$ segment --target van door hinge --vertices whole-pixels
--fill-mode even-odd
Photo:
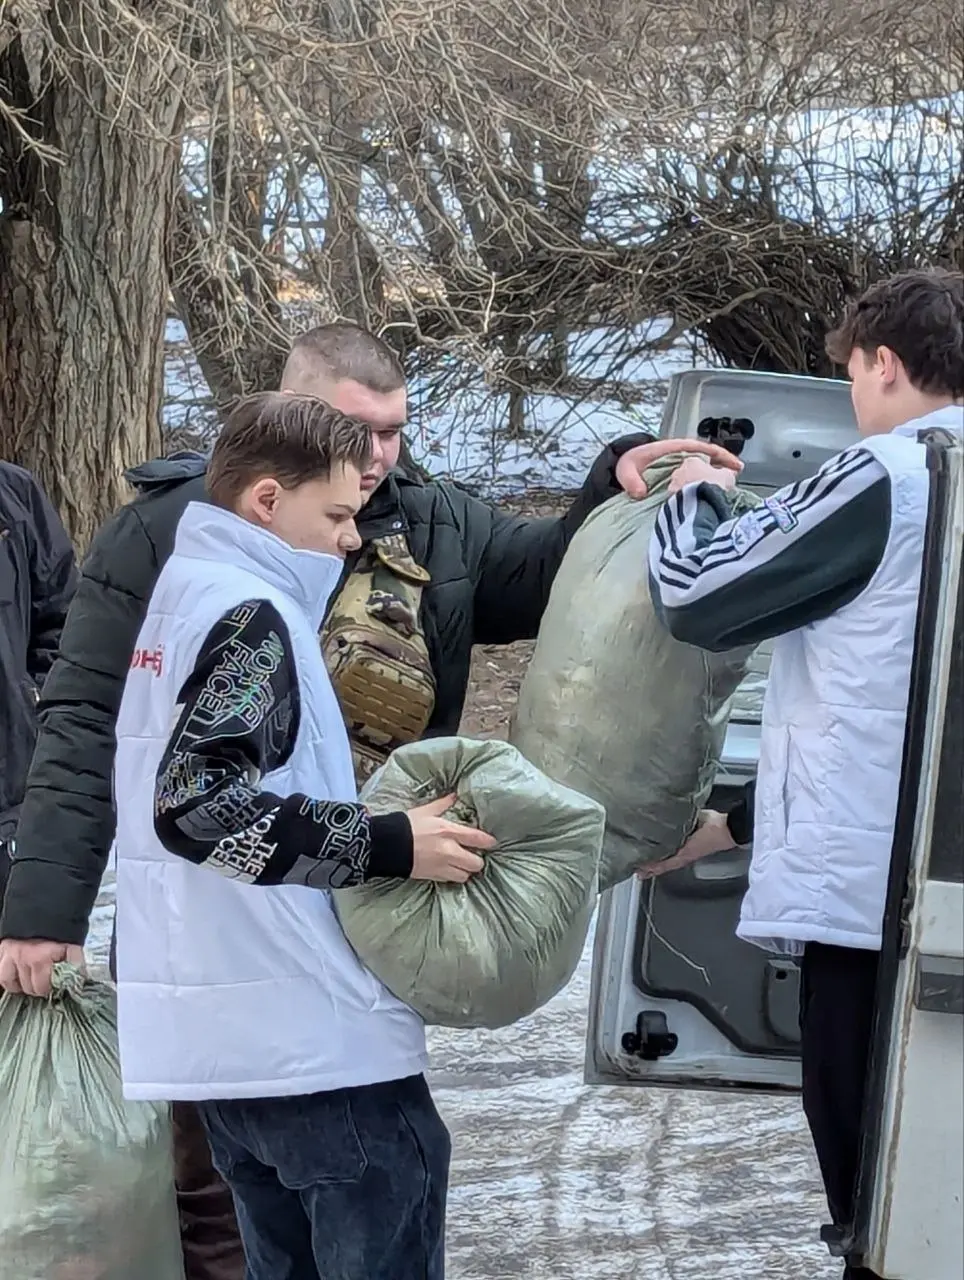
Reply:
[[[901,903],[899,923],[898,960],[903,962],[909,954],[912,935],[911,915],[914,903],[914,893],[910,890]]]
[[[624,1034],[621,1042],[624,1052],[645,1061],[655,1061],[674,1052],[678,1046],[678,1036],[669,1031],[665,1014],[659,1011],[643,1011],[637,1016],[635,1030]]]
[[[850,1258],[854,1250],[855,1244],[855,1235],[852,1227],[842,1227],[831,1224],[821,1226],[820,1235],[822,1242],[826,1245],[831,1256],[837,1258]]]

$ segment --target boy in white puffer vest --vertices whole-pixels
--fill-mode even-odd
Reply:
[[[901,774],[929,498],[928,454],[920,433],[937,429],[959,437],[964,429],[964,275],[959,271],[923,269],[879,281],[854,303],[826,344],[832,360],[848,367],[860,444],[832,458],[813,477],[779,491],[750,514],[732,520],[728,495],[734,474],[690,459],[677,470],[649,552],[651,589],[673,636],[713,652],[775,638],[764,710],[756,795],[729,815],[710,814],[676,859],[676,864],[753,839],[753,854],[738,935],[766,950],[800,958],[803,1101],[831,1210],[835,1245],[846,1252],[852,1234],[862,1121],[871,1049],[882,933]],[[846,1264],[845,1280],[877,1280],[856,1258]]]
[[[463,881],[479,870],[491,837],[444,820],[450,797],[411,812],[372,817],[357,800],[348,735],[319,649],[318,631],[348,552],[359,545],[354,519],[362,503],[361,478],[372,450],[370,429],[313,399],[269,393],[241,402],[224,426],[206,474],[210,503],[188,505],[178,527],[174,553],[161,572],[133,656],[117,727],[117,960],[121,1065],[127,1098],[197,1102],[219,1172],[233,1190],[250,1280],[441,1280],[444,1267],[444,1213],[451,1142],[423,1079],[426,1057],[423,1024],[363,967],[341,933],[327,890],[381,876]]]

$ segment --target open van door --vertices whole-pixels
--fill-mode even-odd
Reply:
[[[737,849],[650,880],[624,882],[601,898],[596,927],[585,1072],[586,1083],[798,1090],[799,1086],[798,966],[791,960],[774,957],[736,938],[735,929],[747,883],[750,849]],[[859,440],[847,382],[717,369],[680,373],[671,380],[660,436],[697,438],[706,417],[748,418],[754,429],[740,456],[745,466],[739,482],[765,496],[782,486],[812,475],[828,458]],[[763,645],[735,699],[711,807],[726,811],[755,773],[759,750],[760,715],[769,654]]]
[[[964,1275],[964,849],[964,453],[961,444],[936,431],[927,435],[931,480],[931,504],[904,761],[881,960],[881,974],[855,1232],[829,1242],[834,1252],[849,1253],[887,1280],[946,1280]]]

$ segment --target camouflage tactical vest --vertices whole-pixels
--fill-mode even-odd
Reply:
[[[419,617],[423,587],[431,580],[429,573],[413,560],[403,534],[380,537],[368,545],[344,585],[321,632],[322,652],[343,712],[351,741],[356,775],[359,786],[380,766],[395,748],[423,736],[435,707],[436,683]]]

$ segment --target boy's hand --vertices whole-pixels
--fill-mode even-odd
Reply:
[[[717,467],[737,474],[743,469],[743,463],[734,455],[719,445],[696,439],[674,439],[657,440],[651,443],[634,447],[621,456],[616,465],[615,476],[618,484],[632,498],[642,501],[647,495],[648,490],[644,477],[645,472],[662,457],[669,454],[692,453],[702,455],[701,459],[687,459],[683,466],[708,458]]]
[[[450,809],[455,801],[455,795],[450,795],[410,811],[407,815],[412,828],[414,852],[411,878],[453,883],[463,883],[483,869],[484,861],[475,850],[484,851],[493,849],[496,843],[493,837],[479,830],[446,820],[442,815]]]
[[[697,828],[677,853],[661,861],[644,865],[637,870],[637,876],[641,879],[650,879],[684,867],[714,853],[723,852],[736,847],[736,842],[730,832],[726,815],[712,810],[704,810],[699,813]]]
[[[714,465],[700,458],[688,458],[673,472],[669,482],[669,493],[675,493],[688,484],[697,483],[712,483],[725,490],[732,490],[737,482],[734,470]]]

